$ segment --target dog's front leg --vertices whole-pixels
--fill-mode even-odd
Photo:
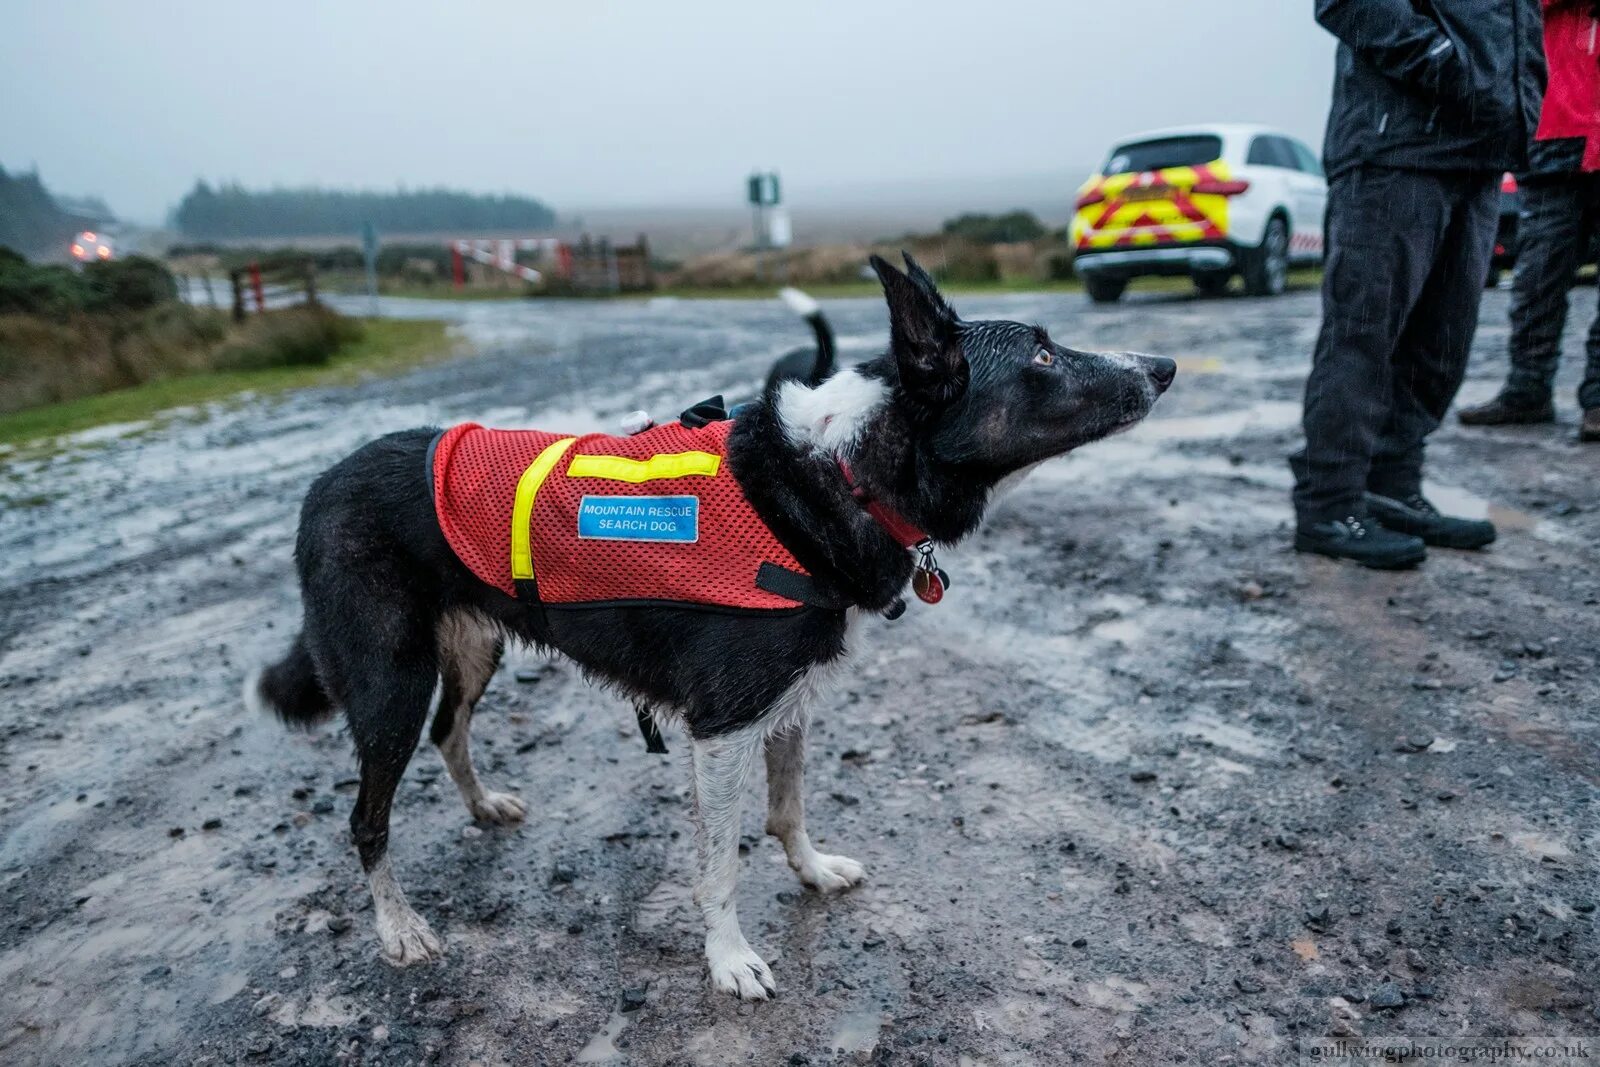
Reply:
[[[739,926],[735,896],[743,793],[753,759],[765,733],[759,725],[706,740],[695,740],[693,747],[699,874],[694,897],[706,920],[706,955],[714,987],[746,999],[764,999],[777,991],[769,966],[749,946]]]
[[[768,814],[765,831],[782,842],[790,866],[805,885],[825,893],[845,889],[860,883],[866,876],[861,864],[845,856],[821,854],[813,846],[806,831],[804,805],[804,759],[806,720],[802,721],[768,738],[766,742],[766,761],[768,780]]]

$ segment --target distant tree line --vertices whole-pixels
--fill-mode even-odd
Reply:
[[[556,221],[553,211],[535,199],[520,196],[475,194],[444,189],[385,192],[354,192],[312,188],[251,191],[235,183],[216,187],[200,180],[174,211],[174,222],[185,236],[196,239],[265,238],[354,234],[368,221],[381,232],[399,233],[523,231],[547,229]]]
[[[0,244],[32,255],[59,246],[64,247],[74,233],[85,226],[93,224],[93,220],[79,217],[61,209],[36,172],[9,174],[0,166]]]

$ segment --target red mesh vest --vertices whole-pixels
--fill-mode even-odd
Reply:
[[[539,431],[490,430],[469,422],[446,431],[434,444],[432,464],[434,499],[440,528],[457,556],[479,579],[515,597],[519,584],[532,582],[541,603],[564,605],[652,601],[736,609],[793,609],[803,602],[768,589],[775,584],[787,593],[798,592],[794,585],[766,580],[779,567],[808,586],[806,572],[757,515],[730,471],[725,447],[733,423],[719,420],[694,429],[675,421],[629,437],[592,434],[577,437]]]

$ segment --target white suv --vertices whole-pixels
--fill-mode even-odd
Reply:
[[[1105,165],[1080,188],[1071,233],[1075,251],[1074,263],[1094,302],[1119,300],[1130,278],[1152,275],[1189,275],[1203,294],[1220,294],[1238,273],[1252,296],[1282,293],[1290,265],[1321,262],[1327,186],[1318,157],[1299,140],[1265,127],[1226,124],[1159,130],[1129,138],[1112,150]]]

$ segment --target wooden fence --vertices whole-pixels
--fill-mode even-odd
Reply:
[[[245,267],[229,271],[232,297],[232,313],[235,320],[243,321],[248,309],[258,313],[268,310],[317,303],[316,274],[311,259],[291,259],[265,262],[253,262]]]
[[[655,281],[651,267],[647,239],[641,234],[634,245],[615,245],[605,238],[593,240],[586,234],[575,244],[564,246],[569,253],[569,265],[565,272],[564,284],[576,293],[610,293],[643,291],[655,288]]]

